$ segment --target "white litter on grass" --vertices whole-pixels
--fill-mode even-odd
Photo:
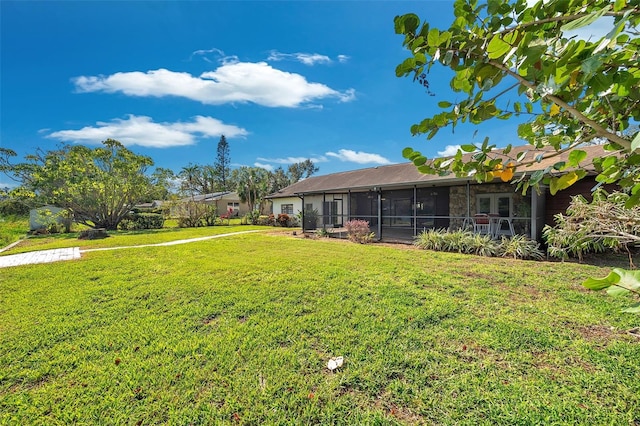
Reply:
[[[335,357],[330,359],[327,363],[327,368],[332,371],[333,371],[342,366],[344,361],[343,357],[341,356],[339,357]]]

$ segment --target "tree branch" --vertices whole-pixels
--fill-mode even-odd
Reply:
[[[597,122],[589,118],[560,98],[553,95],[545,95],[545,97],[572,114],[577,119],[593,129],[597,135],[602,137],[621,146],[626,150],[631,151],[631,143],[632,142],[608,131]],[[506,73],[517,80],[524,86],[532,90],[537,91],[537,86],[522,77],[518,74],[494,59],[487,62]]]

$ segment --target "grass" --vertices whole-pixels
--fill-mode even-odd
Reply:
[[[18,217],[14,216],[4,217],[0,216],[0,249],[16,241],[25,236],[29,229],[29,221],[28,217]]]
[[[126,231],[109,231],[109,237],[104,239],[88,240],[78,240],[78,233],[41,235],[29,237],[10,249],[2,253],[6,255],[28,252],[38,250],[45,250],[57,248],[76,247],[83,249],[130,246],[160,243],[183,239],[197,238],[241,231],[275,229],[286,231],[286,228],[276,228],[260,226],[233,225],[222,225],[211,227],[187,228],[166,228],[154,230]]]
[[[81,260],[3,269],[0,278],[0,424],[464,424],[633,424],[640,421],[640,341],[624,331],[639,324],[639,316],[618,313],[627,301],[584,290],[579,284],[588,275],[604,276],[609,269],[586,265],[515,261],[374,245],[361,245],[327,239],[313,240],[281,235],[247,234],[177,246],[86,253]],[[344,355],[346,364],[334,374],[325,369],[328,357]]]

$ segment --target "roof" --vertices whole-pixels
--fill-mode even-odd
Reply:
[[[228,195],[234,194],[237,196],[234,192],[228,191],[222,191],[224,192],[209,193],[205,194],[201,194],[188,197],[182,199],[182,201],[210,202],[219,200]]]
[[[304,194],[345,191],[367,191],[376,188],[387,188],[413,186],[442,185],[472,181],[474,177],[456,177],[453,173],[443,176],[420,173],[412,162],[362,169],[319,176],[314,176],[293,184],[267,197],[268,198],[282,198],[295,197]],[[522,152],[529,151],[522,161],[532,161],[537,155],[544,154],[540,162],[535,162],[530,166],[517,170],[529,174],[538,170],[543,170],[560,161],[567,161],[570,152],[565,152],[559,155],[551,156],[555,151],[550,149],[540,150],[530,145],[513,147],[508,156],[513,158]],[[586,152],[587,156],[582,163],[588,169],[593,169],[592,160],[604,154],[603,145],[591,145],[579,148]],[[502,153],[502,149],[497,149],[492,152],[493,157],[505,157]],[[469,160],[474,153],[464,154],[465,160]]]

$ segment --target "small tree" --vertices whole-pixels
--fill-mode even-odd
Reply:
[[[18,180],[22,185],[11,192],[13,197],[31,200],[34,205],[50,204],[71,211],[76,222],[95,228],[117,229],[117,225],[135,204],[143,200],[150,190],[150,180],[145,174],[147,167],[153,165],[151,158],[135,154],[114,139],[108,139],[99,147],[92,149],[79,145],[63,145],[60,149],[46,152],[39,150],[34,154],[27,156],[24,163],[12,164],[9,160],[17,154],[12,150],[0,148],[0,171],[4,172]]]

